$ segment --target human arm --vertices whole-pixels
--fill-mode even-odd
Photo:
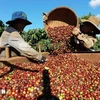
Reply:
[[[93,47],[93,46],[97,41],[97,39],[93,37],[86,34],[82,34],[84,33],[80,34],[76,37],[81,41],[82,41],[83,45],[87,48],[89,48]]]
[[[77,27],[76,27],[72,30],[72,34],[76,36],[77,36],[81,33],[79,28]]]
[[[46,57],[44,56],[40,53],[33,49],[28,43],[23,40],[19,33],[15,31],[16,32],[13,32],[11,33],[8,41],[9,45],[13,47],[21,53],[21,55],[23,55],[29,58],[32,58],[40,62],[45,62],[46,61]]]
[[[79,44],[80,43],[84,45],[84,47],[89,48],[93,47],[94,43],[98,40],[97,39],[93,37],[88,35],[88,34],[81,33],[79,29],[80,28],[75,27],[72,32],[72,33],[76,38],[77,41],[75,42]]]

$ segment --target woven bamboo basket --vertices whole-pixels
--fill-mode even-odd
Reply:
[[[47,16],[47,20],[44,22],[44,26],[46,33],[48,28],[48,27],[52,27],[53,29],[53,27],[64,26],[70,25],[77,26],[78,24],[78,19],[76,13],[71,9],[67,7],[63,6],[59,7],[58,7],[52,10],[45,16]]]

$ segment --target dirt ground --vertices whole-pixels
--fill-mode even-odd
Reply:
[[[73,55],[76,55],[82,59],[83,59],[94,62],[100,62],[100,53],[73,53]]]
[[[80,58],[83,59],[93,62],[100,62],[100,53],[72,53],[72,55],[75,55]],[[3,61],[13,62],[11,63],[16,62],[29,62],[30,60],[25,57],[17,56],[16,57],[12,57],[7,59],[3,58],[0,58],[1,63]]]

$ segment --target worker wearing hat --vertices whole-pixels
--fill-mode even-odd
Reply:
[[[96,35],[96,34],[100,34],[100,30],[99,30],[98,26],[100,22],[100,20],[95,16],[90,16],[87,20],[83,19],[81,19],[81,23],[82,22],[79,28],[74,28],[73,32],[72,33],[77,37],[78,43],[79,44],[83,45],[84,47],[88,49],[92,48],[95,43],[97,42]]]
[[[22,54],[20,55],[24,55],[24,56],[32,58],[41,62],[44,62],[46,59],[46,57],[45,57],[35,50],[27,43],[23,40],[20,34],[23,30],[24,30],[25,26],[32,24],[27,18],[26,12],[25,14],[23,11],[17,11],[12,14],[12,19],[6,22],[7,25],[8,23],[8,26],[4,32],[3,32],[1,36],[0,41],[1,46],[6,46],[8,45],[14,48]]]

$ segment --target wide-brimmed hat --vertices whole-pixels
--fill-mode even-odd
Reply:
[[[33,24],[29,21],[28,21],[26,13],[25,13],[22,11],[17,11],[12,14],[12,19],[6,22],[6,24],[10,24],[17,20],[18,19],[20,19],[26,21],[26,25],[28,25]]]
[[[92,30],[95,31],[96,34],[100,34],[100,31],[98,27],[100,23],[100,19],[99,19],[95,16],[90,16],[87,20],[85,19],[81,19],[81,21],[83,24],[84,25],[86,24],[84,23],[89,23],[93,25],[95,29],[96,30]]]

